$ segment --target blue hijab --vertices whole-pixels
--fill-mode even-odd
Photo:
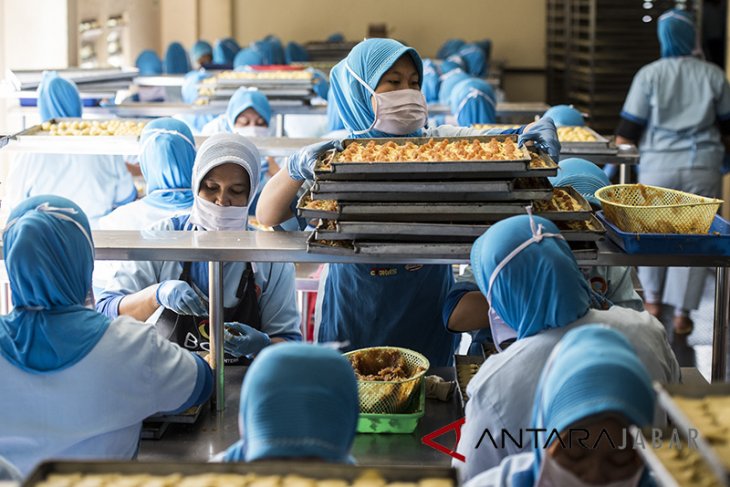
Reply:
[[[604,325],[583,325],[566,334],[552,352],[537,387],[533,412],[532,427],[538,430],[538,443],[532,446],[535,456],[532,472],[518,472],[512,480],[515,486],[532,486],[539,475],[544,452],[543,447],[552,431],[562,432],[574,424],[595,415],[612,413],[639,427],[649,426],[653,420],[655,404],[655,395],[649,374],[630,343],[621,333]]]
[[[326,75],[321,71],[316,69],[310,68],[306,69],[313,74],[313,89],[316,95],[323,99],[328,99],[330,84],[328,80]]]
[[[585,126],[585,121],[580,111],[569,105],[557,105],[548,109],[542,116],[552,118],[552,119],[557,127],[568,126]]]
[[[172,42],[168,47],[165,56],[163,66],[165,74],[184,74],[190,71],[191,69],[190,61],[187,53],[184,47],[178,42]]]
[[[464,127],[469,127],[475,124],[490,124],[496,122],[496,99],[491,85],[482,79],[472,78],[459,82],[454,88],[450,96],[450,107],[451,113],[457,118],[457,125]]]
[[[233,61],[233,65],[235,69],[241,68],[245,68],[246,66],[257,65],[262,65],[266,64],[263,56],[260,51],[250,47],[241,50],[237,53]]]
[[[423,76],[422,91],[427,102],[430,103],[435,103],[438,99],[438,95],[440,84],[441,68],[437,63],[430,59],[425,59],[423,62]]]
[[[334,90],[330,89],[328,93],[327,100],[327,127],[329,132],[334,131],[346,129],[344,125],[338,111],[334,94]]]
[[[472,76],[478,77],[482,77],[486,75],[487,67],[487,60],[484,52],[477,44],[471,43],[463,46],[456,54],[465,62],[465,71]]]
[[[230,132],[233,132],[236,120],[241,113],[249,108],[253,108],[265,121],[267,125],[269,125],[272,113],[268,98],[260,91],[253,89],[249,89],[245,87],[241,87],[236,90],[228,103],[226,111],[226,120]]]
[[[207,41],[203,40],[198,40],[192,47],[190,51],[191,56],[193,62],[197,63],[200,58],[206,55],[212,55],[213,51],[212,46]]]
[[[336,33],[330,34],[326,40],[327,42],[336,43],[344,42],[345,38],[343,34],[338,32]]]
[[[309,56],[307,50],[300,44],[292,41],[287,44],[285,51],[285,60],[286,64],[290,64],[296,62],[305,62],[309,60]]]
[[[611,184],[609,179],[603,170],[590,161],[578,158],[563,159],[559,164],[559,168],[557,176],[549,178],[551,184],[555,187],[563,186],[568,186],[572,187],[589,201],[593,205],[600,207],[601,203],[595,196],[595,192],[600,189]]]
[[[284,47],[280,39],[273,35],[267,35],[264,40],[270,44],[271,48],[272,61],[271,64],[281,65],[285,64],[285,56]]]
[[[47,71],[43,73],[41,82],[38,89],[38,106],[42,122],[55,118],[61,118],[68,117],[77,118],[82,116],[82,104],[79,92],[75,84],[71,81],[62,78],[54,71]]]
[[[3,236],[3,255],[9,278],[15,309],[9,314],[0,318],[0,351],[3,357],[15,366],[27,372],[39,374],[56,372],[72,366],[81,360],[94,348],[108,328],[111,319],[84,306],[91,289],[94,252],[88,220],[82,210],[70,200],[55,196],[35,196],[24,201],[11,212]]]
[[[241,48],[237,41],[232,37],[227,37],[221,40],[221,42],[232,52],[234,56],[241,50]]]
[[[233,48],[230,42],[226,42],[223,40],[217,40],[213,48],[213,63],[217,65],[232,65],[235,57],[238,51]]]
[[[452,55],[457,53],[466,43],[464,40],[458,39],[449,39],[440,48],[437,53],[437,58],[441,59],[445,59]]]
[[[495,270],[505,258],[531,237],[540,240],[528,246],[511,259],[497,274],[491,287],[491,305],[504,322],[517,333],[517,339],[533,336],[547,329],[563,327],[581,318],[588,312],[591,301],[590,289],[580,270],[569,246],[563,239],[548,237],[543,234],[559,234],[559,229],[549,220],[528,215],[521,215],[502,220],[491,227],[474,243],[471,253],[471,263],[475,279],[482,293],[489,298],[490,281]]]
[[[149,50],[143,50],[138,56],[135,62],[135,64],[139,71],[140,76],[150,76],[162,74],[163,70],[162,62],[156,52]]]
[[[350,451],[355,435],[359,412],[358,390],[353,370],[348,360],[334,350],[313,345],[288,342],[265,348],[254,361],[247,373],[241,389],[239,424],[242,439],[227,450],[224,459],[228,462],[252,461],[270,459],[315,457],[332,463],[346,463],[350,461]]]
[[[421,86],[423,75],[422,61],[416,50],[391,39],[373,38],[361,42],[354,47],[345,59],[341,61],[332,69],[330,77],[330,85],[343,125],[351,132],[369,129],[375,117],[371,101],[371,93],[348,71],[347,66],[373,90],[375,90],[381,78],[401,56],[407,54],[411,56],[419,75],[419,87]],[[376,130],[370,130],[367,134],[352,135],[357,138],[378,137],[392,137],[392,135]],[[407,136],[420,135],[420,130]]]
[[[673,9],[666,12],[659,17],[657,31],[661,49],[661,57],[678,57],[691,55],[696,46],[696,34],[693,16],[684,10]]]
[[[187,209],[192,206],[194,198],[191,188],[193,166],[196,154],[193,135],[188,127],[184,122],[171,118],[158,118],[147,124],[140,135],[140,141],[142,149],[140,153],[140,167],[147,185],[147,196],[143,199],[146,203],[158,208],[177,210]]]
[[[461,69],[457,68],[443,73],[440,78],[440,84],[438,98],[439,103],[444,104],[449,104],[450,100],[451,94],[456,85],[465,80],[472,79],[472,77]]]

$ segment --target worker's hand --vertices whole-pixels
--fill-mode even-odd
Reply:
[[[287,167],[289,176],[295,181],[314,180],[314,169],[317,161],[324,152],[335,149],[342,150],[342,143],[338,140],[331,140],[310,145],[301,149],[287,159]]]
[[[201,299],[187,282],[179,280],[169,280],[161,283],[156,292],[156,300],[162,306],[180,315],[207,316],[209,311]]]
[[[528,141],[532,141],[536,147],[548,153],[555,162],[559,161],[561,146],[558,138],[556,126],[550,117],[544,117],[536,122],[528,126],[523,134],[521,134],[517,142],[521,146]]]
[[[224,324],[224,351],[236,357],[255,355],[260,352],[262,349],[271,344],[271,339],[267,334],[257,330],[247,325],[235,322]]]

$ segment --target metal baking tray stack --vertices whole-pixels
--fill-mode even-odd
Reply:
[[[313,84],[313,78],[305,79],[287,79],[285,76],[288,71],[283,74],[282,78],[268,78],[264,77],[258,78],[229,78],[218,76],[204,80],[198,85],[200,98],[210,103],[217,101],[227,101],[237,89],[244,87],[257,89],[267,96],[270,100],[280,100],[304,102],[308,102],[314,97]],[[263,71],[266,75],[271,76],[272,71]]]
[[[321,220],[310,238],[309,251],[338,255],[348,255],[354,253],[376,255],[407,255],[468,260],[472,242],[495,222],[511,216],[525,214],[527,206],[536,205],[533,213],[558,221],[565,226],[567,238],[579,248],[582,259],[597,258],[595,243],[606,231],[592,213],[589,203],[571,188],[563,188],[581,207],[574,211],[555,211],[546,204],[553,198],[554,190],[546,177],[557,174],[557,165],[547,156],[529,149],[511,161],[378,162],[337,162],[337,151],[325,154],[315,167],[315,181],[310,191],[302,196],[298,205],[298,215],[304,218]],[[516,136],[503,135],[460,138],[434,138],[434,141],[510,139],[516,140]],[[344,147],[356,142],[366,144],[371,141],[382,144],[392,139],[349,139],[343,142]],[[397,143],[413,142],[418,145],[428,142],[428,138],[393,139]],[[585,222],[582,228],[571,228],[573,221]]]

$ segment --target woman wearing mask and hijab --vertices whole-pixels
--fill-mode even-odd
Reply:
[[[359,414],[359,403],[356,379],[351,364],[339,353],[332,349],[305,344],[286,343],[264,350],[247,371],[241,390],[239,421],[241,439],[216,459],[228,462],[249,462],[269,460],[312,461],[335,463],[352,463],[350,452],[355,436]]]
[[[140,167],[146,183],[146,197],[116,209],[99,220],[99,228],[103,230],[140,230],[145,229],[161,220],[183,213],[189,213],[194,199],[191,187],[192,171],[196,153],[193,135],[185,123],[171,118],[159,118],[147,124],[140,135],[141,150],[139,155]]]
[[[468,457],[466,463],[455,461],[454,466],[460,469],[463,479],[467,480],[484,471],[497,466],[505,457],[524,451],[532,446],[526,441],[522,449],[507,441],[502,449],[486,444],[474,455],[474,448],[484,431],[517,431],[525,426],[525,418],[529,418],[539,379],[553,349],[566,333],[589,324],[600,323],[622,333],[633,346],[652,379],[666,384],[678,382],[680,378],[679,366],[668,344],[664,327],[650,314],[616,306],[604,311],[591,309],[591,290],[580,270],[570,248],[554,224],[544,218],[522,215],[497,222],[479,238],[472,247],[471,260],[475,279],[489,306],[489,319],[494,343],[501,352],[489,357],[466,388],[470,399],[465,408],[466,422],[462,429],[458,452]],[[515,340],[506,350],[502,345],[509,340]]]
[[[233,262],[225,264],[223,269],[225,320],[233,333],[226,332],[226,351],[235,357],[253,356],[274,341],[301,340],[299,324],[300,319],[296,306],[294,265],[289,263],[261,263]],[[218,134],[211,137],[199,148],[193,169],[192,188],[195,199],[190,213],[163,221],[153,226],[151,230],[168,231],[247,231],[248,206],[255,195],[259,179],[260,157],[255,146],[242,136],[235,134]],[[142,320],[155,321],[159,329],[167,330],[175,323],[182,323],[209,314],[202,297],[209,295],[208,267],[206,262],[145,262],[123,262],[110,284],[99,297],[96,309],[112,318],[123,314]]]
[[[192,47],[190,51],[190,57],[192,61],[193,68],[197,69],[202,68],[212,63],[213,57],[213,48],[206,40],[198,40]]]
[[[165,340],[152,328],[129,317],[110,318],[84,306],[91,295],[94,250],[89,223],[82,210],[68,199],[54,196],[36,196],[25,201],[12,211],[2,237],[4,261],[10,278],[14,309],[10,314],[0,317],[0,370],[3,386],[0,403],[3,424],[0,430],[0,452],[25,475],[45,459],[133,459],[137,453],[142,420],[158,412],[179,412],[207,401],[213,388],[212,372],[203,359]]]
[[[641,458],[631,442],[633,435],[627,430],[631,424],[640,428],[651,426],[655,409],[655,397],[650,376],[631,345],[622,334],[602,325],[587,325],[567,333],[554,349],[542,374],[534,401],[531,427],[538,431],[539,444],[531,446],[533,451],[509,456],[500,465],[473,478],[465,487],[531,487],[535,486],[586,487],[592,486],[615,487],[637,487],[647,476]],[[582,446],[570,432],[580,431],[588,435]]]
[[[17,206],[26,198],[42,194],[51,194],[66,197],[78,204],[89,218],[92,228],[97,228],[99,218],[109,213],[115,208],[134,201],[137,196],[136,188],[122,156],[75,154],[46,154],[25,153],[16,155],[11,164],[7,182],[7,193],[3,203],[11,209]],[[39,88],[38,103],[42,121],[67,117],[80,118],[82,114],[82,106],[79,93],[74,83],[60,77],[54,72],[45,72]]]
[[[635,76],[621,113],[621,120],[617,130],[616,144],[629,143],[638,145],[641,158],[639,183],[684,191],[708,197],[719,197],[721,193],[721,169],[725,150],[722,139],[730,135],[730,85],[721,69],[692,55],[697,44],[693,17],[685,11],[671,10],[660,16],[658,23],[658,36],[661,48],[661,59],[642,68]],[[639,274],[644,290],[647,310],[658,317],[663,315],[663,302],[674,306],[674,335],[686,335],[692,332],[693,323],[689,316],[690,311],[698,308],[703,292],[706,272],[704,268],[677,268],[639,267]]]
[[[317,338],[321,342],[334,341],[349,342],[350,349],[381,345],[401,346],[413,349],[425,355],[434,367],[451,364],[457,339],[443,328],[440,317],[443,301],[453,282],[451,267],[446,265],[415,266],[411,265],[375,266],[363,264],[331,264],[321,282],[321,310]],[[445,127],[426,129],[427,107],[420,89],[422,77],[421,61],[416,51],[390,39],[369,39],[359,44],[331,72],[330,86],[341,119],[352,137],[447,136],[473,135],[482,133],[472,129]],[[339,146],[339,141],[328,141],[302,149],[288,159],[287,167],[275,175],[261,194],[257,217],[262,224],[275,226],[291,218],[297,193],[307,180],[312,181],[314,164],[321,153]],[[552,153],[559,152],[554,126],[547,120],[533,132],[522,136],[549,147]]]

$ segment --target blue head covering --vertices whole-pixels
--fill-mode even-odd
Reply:
[[[281,41],[277,36],[270,35],[265,38],[265,42],[267,42],[270,44],[271,54],[271,64],[281,65],[285,64],[285,56],[284,47]]]
[[[228,48],[233,54],[235,56],[241,48],[237,41],[232,37],[227,37],[223,39],[220,41],[228,47]]]
[[[452,56],[449,60],[445,60],[441,62],[440,67],[441,71],[441,75],[444,75],[454,70],[463,70],[463,63],[456,62],[461,59],[457,56]]]
[[[150,76],[162,74],[163,70],[162,62],[156,52],[149,50],[144,50],[137,57],[135,64],[141,76]]]
[[[555,224],[544,218],[522,215],[506,219],[495,224],[474,242],[471,253],[471,264],[477,284],[496,312],[509,327],[516,331],[518,339],[532,336],[546,329],[562,327],[582,317],[588,312],[591,301],[590,289],[577,264],[570,248],[564,239],[549,237],[544,234],[560,234]],[[540,240],[529,245],[511,259],[506,265],[501,262],[530,238]],[[492,275],[499,266],[503,266],[495,276]]]
[[[437,53],[437,58],[441,59],[445,59],[454,54],[466,44],[465,40],[457,39],[449,39],[440,48]]]
[[[11,212],[3,236],[3,255],[9,277],[15,310],[0,319],[0,351],[3,357],[17,367],[29,373],[50,373],[70,367],[86,356],[103,336],[110,322],[109,318],[84,306],[91,289],[94,252],[88,220],[82,210],[70,200],[55,196],[35,196],[24,201]]]
[[[543,117],[551,117],[557,127],[568,126],[584,126],[585,122],[580,111],[569,105],[557,105],[548,109],[543,115]]]
[[[653,423],[655,396],[649,374],[628,340],[620,333],[604,325],[584,325],[567,333],[552,352],[538,385],[533,413],[533,429],[545,428],[547,432],[538,432],[539,441],[533,447],[535,458],[533,465],[533,474],[537,479],[542,464],[543,448],[551,431],[561,432],[578,422],[595,415],[612,413],[639,427],[644,427]]]
[[[489,62],[491,57],[492,43],[491,39],[484,39],[480,41],[476,41],[473,43],[477,45],[481,48],[485,55],[485,58],[488,65]]]
[[[266,64],[263,56],[260,51],[249,47],[241,50],[237,53],[233,61],[234,68],[242,68],[247,66],[256,65],[262,65]]]
[[[476,77],[482,77],[486,75],[487,65],[486,57],[484,51],[476,44],[471,43],[463,46],[456,54],[465,62],[465,71],[469,74]]]
[[[199,98],[198,84],[203,80],[211,76],[209,73],[203,70],[191,71],[184,76],[182,87],[182,98],[185,103],[192,104]]]
[[[204,40],[198,40],[191,48],[190,52],[193,62],[197,63],[199,59],[203,56],[208,55],[212,56],[213,50],[211,44]]]
[[[184,74],[190,71],[191,67],[187,52],[181,44],[177,42],[172,42],[167,49],[163,65],[165,74]]]
[[[496,99],[491,85],[482,79],[472,78],[461,81],[456,85],[451,93],[450,100],[450,105],[451,113],[456,117],[458,126],[468,127],[475,124],[492,123],[496,123]]]
[[[249,108],[253,108],[265,121],[268,126],[271,116],[271,108],[267,97],[260,91],[253,89],[249,89],[244,86],[236,90],[228,103],[226,113],[226,120],[229,128],[232,133],[237,118],[242,112]]]
[[[269,459],[315,457],[330,462],[349,462],[349,453],[354,439],[359,412],[359,402],[356,380],[349,361],[333,350],[312,345],[288,342],[266,348],[255,360],[246,374],[241,391],[239,422],[242,439],[226,451],[225,461],[251,461]]]
[[[312,73],[313,77],[313,89],[316,95],[324,99],[328,99],[330,85],[328,80],[326,76],[322,71],[311,68],[307,69]]]
[[[147,185],[147,195],[144,201],[155,207],[174,210],[191,208],[193,201],[191,186],[193,166],[196,154],[193,135],[188,127],[184,122],[171,118],[159,118],[147,124],[140,135],[141,148],[140,157],[140,167]]]
[[[328,131],[344,130],[345,127],[340,116],[338,111],[334,94],[334,90],[330,89],[328,94],[327,101],[328,99],[327,108],[327,125]]]
[[[371,101],[371,94],[361,82],[348,70],[346,65],[374,91],[381,78],[401,56],[407,54],[411,56],[419,75],[419,88],[423,78],[423,69],[421,59],[416,50],[391,39],[373,38],[361,42],[354,47],[345,59],[341,61],[332,69],[330,77],[331,89],[344,126],[351,132],[369,129],[375,117]],[[392,137],[392,135],[371,129],[368,133],[354,136],[359,138],[370,137]]]
[[[427,102],[429,103],[433,103],[437,101],[440,84],[441,69],[432,59],[425,59],[423,62],[423,76],[422,91]]]
[[[603,170],[590,161],[578,158],[563,159],[559,164],[559,168],[557,176],[549,178],[551,184],[555,187],[563,186],[568,186],[572,187],[592,204],[599,207],[601,206],[600,202],[595,196],[595,192],[600,189],[611,184],[609,179]]]
[[[448,104],[450,101],[451,93],[456,85],[465,80],[471,79],[471,77],[461,69],[454,69],[441,75],[438,99],[439,103],[444,104]]]
[[[238,50],[234,50],[230,43],[227,43],[223,40],[219,40],[215,42],[213,50],[213,63],[219,65],[232,65]]]
[[[55,71],[44,72],[38,90],[38,104],[40,115],[43,122],[54,118],[70,117],[75,118],[81,117],[82,113],[82,104],[79,92],[75,84],[71,81],[59,77]]]
[[[345,38],[343,34],[338,32],[339,33],[334,33],[329,36],[326,40],[328,41],[326,42],[337,43],[344,42]]]
[[[285,51],[285,60],[286,64],[290,64],[296,62],[304,62],[309,60],[309,56],[306,50],[302,45],[292,41],[287,44]]]
[[[659,17],[657,30],[661,48],[661,57],[672,57],[687,56],[691,55],[696,46],[696,34],[693,16],[689,13],[682,10],[674,9],[666,12]]]

